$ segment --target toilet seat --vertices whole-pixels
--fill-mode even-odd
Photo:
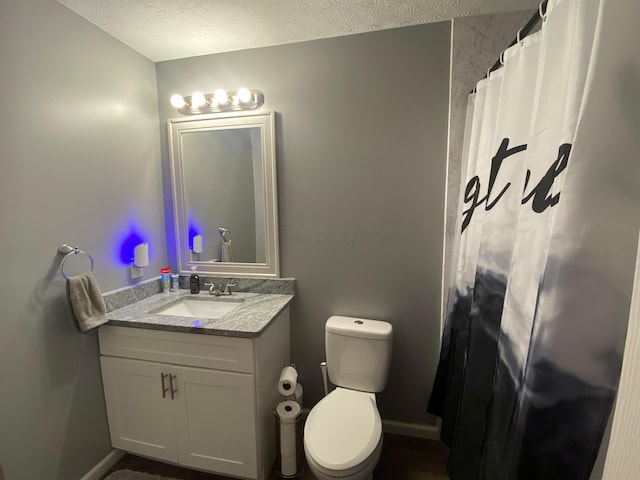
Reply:
[[[382,448],[382,437],[381,437],[372,455],[362,463],[345,470],[331,470],[326,468],[314,461],[313,457],[305,450],[307,462],[308,466],[318,479],[339,479],[368,478],[368,474],[372,472],[379,460]],[[364,471],[367,476],[362,476]]]
[[[351,473],[362,469],[379,445],[382,434],[382,424],[373,393],[350,390],[338,387],[315,406],[308,416],[304,429],[305,449],[310,461],[320,469],[339,476],[347,476]]]

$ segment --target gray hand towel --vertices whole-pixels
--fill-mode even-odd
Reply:
[[[69,300],[75,317],[81,331],[85,333],[107,322],[106,306],[96,280],[92,272],[87,272],[80,275],[68,277],[67,282],[67,288]]]

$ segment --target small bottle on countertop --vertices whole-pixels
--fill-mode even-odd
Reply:
[[[179,289],[179,275],[177,274],[171,274],[171,291],[173,292],[177,292]]]
[[[199,277],[195,271],[196,266],[192,266],[191,269],[192,269],[192,273],[190,277],[190,291],[192,294],[196,294],[200,292],[200,290]]]
[[[170,276],[170,269],[169,267],[165,267],[160,270],[161,274],[162,289],[163,293],[168,293],[170,290],[171,283]]]

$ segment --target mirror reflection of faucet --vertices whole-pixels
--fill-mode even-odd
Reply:
[[[231,233],[229,229],[223,227],[219,227],[218,230],[221,236],[221,262],[233,262],[232,258],[231,249],[231,239],[230,237]]]
[[[235,287],[238,285],[235,283],[228,283],[223,288],[222,284],[218,286],[214,283],[205,283],[205,286],[208,286],[210,294],[216,296],[223,296],[232,295],[231,287]]]

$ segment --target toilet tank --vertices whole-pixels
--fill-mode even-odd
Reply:
[[[333,316],[326,321],[325,332],[325,343],[327,367],[329,378],[334,385],[350,389],[374,393],[383,391],[386,385],[390,366],[392,347],[392,325],[386,322],[360,318],[337,316]]]

